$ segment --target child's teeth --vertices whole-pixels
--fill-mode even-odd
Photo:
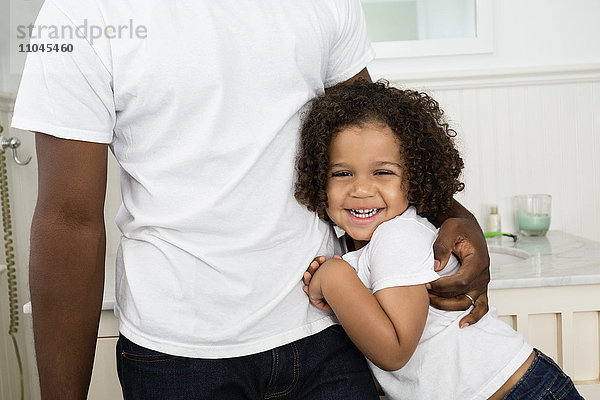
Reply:
[[[351,209],[350,211],[353,215],[359,218],[368,218],[372,216],[377,213],[379,209],[375,208],[371,209],[359,209],[361,210]]]

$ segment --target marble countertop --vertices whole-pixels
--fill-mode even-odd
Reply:
[[[600,283],[600,243],[559,231],[549,231],[545,237],[528,237],[520,236],[515,243],[509,238],[503,237],[492,238],[487,240],[492,258],[490,289],[560,286],[595,284]],[[496,265],[493,261],[494,253],[524,255],[528,258]]]
[[[521,237],[514,243],[511,238],[501,237],[488,239],[488,245],[492,257],[490,289],[518,288],[594,284],[600,283],[600,242],[596,242],[559,231],[549,231],[545,237]],[[103,303],[102,310],[113,310],[115,302],[115,255],[109,255],[106,259],[106,272]],[[494,265],[494,254],[512,254],[527,258],[514,261],[501,263]],[[25,313],[31,313],[31,306],[29,302],[23,307]]]

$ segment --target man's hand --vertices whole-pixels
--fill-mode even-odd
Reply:
[[[485,239],[481,230],[474,218],[448,218],[441,225],[438,236],[433,246],[436,263],[435,270],[439,271],[445,267],[452,252],[458,257],[461,263],[461,267],[455,275],[441,278],[430,283],[430,301],[432,306],[440,309],[453,311],[464,310],[473,305],[471,312],[460,321],[460,327],[463,328],[480,320],[488,312],[487,286],[490,280],[489,265],[489,256]],[[465,293],[473,299],[473,304],[470,299]]]

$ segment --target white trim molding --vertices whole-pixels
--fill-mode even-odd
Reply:
[[[402,87],[421,87],[434,90],[480,88],[488,87],[524,86],[566,83],[572,83],[596,81],[600,80],[600,64],[583,64],[581,65],[564,65],[515,68],[501,68],[469,71],[463,70],[456,71],[428,72],[413,74],[394,74],[384,77],[396,85]]]

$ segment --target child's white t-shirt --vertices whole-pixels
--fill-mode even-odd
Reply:
[[[358,74],[373,57],[359,0],[177,0],[45,0],[35,25],[31,44],[50,44],[52,51],[29,53],[17,98],[12,126],[73,140],[108,143],[119,164],[123,201],[115,221],[122,233],[116,264],[116,309],[122,333],[137,344],[166,353],[190,357],[215,358],[240,356],[264,351],[320,331],[336,322],[332,316],[311,306],[302,289],[301,276],[316,255],[333,255],[336,241],[328,225],[296,201],[293,195],[295,159],[302,109],[326,88]]]
[[[526,361],[533,347],[524,341],[523,336],[498,319],[496,309],[490,305],[490,311],[476,324],[460,329],[458,323],[470,310],[455,312],[439,310],[430,306],[425,329],[415,352],[409,361],[402,369],[392,372],[383,371],[369,361],[372,371],[389,399],[450,400],[487,399],[504,384],[513,373]],[[360,250],[347,253],[343,257],[357,272],[362,282],[373,292],[389,287],[414,285],[430,282],[442,276],[452,275],[460,268],[456,258],[452,255],[447,266],[437,274],[433,271],[434,260],[432,246],[438,230],[426,219],[418,215],[412,205],[403,214],[380,225],[375,231],[370,242]]]

